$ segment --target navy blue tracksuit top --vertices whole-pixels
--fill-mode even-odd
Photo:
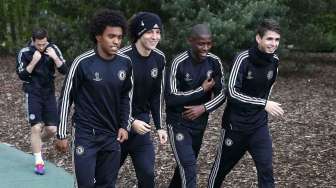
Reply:
[[[231,72],[228,85],[228,102],[223,115],[223,127],[228,127],[233,130],[240,131],[246,131],[254,129],[261,126],[267,125],[268,117],[265,107],[273,85],[276,79],[278,70],[279,59],[276,54],[267,54],[262,52],[255,47],[242,52],[236,56]]]
[[[151,112],[153,119],[156,129],[161,129],[162,121],[161,115],[162,113],[163,93],[164,81],[165,56],[164,53],[157,49],[152,50],[150,55],[146,57],[140,55],[136,48],[134,44],[123,48],[119,51],[128,56],[132,59],[133,74],[134,82],[134,86],[132,104],[132,114],[131,121],[138,119],[143,121],[149,124]]]
[[[26,68],[32,60],[34,54],[37,49],[31,44],[26,47],[21,49],[18,54],[17,57],[16,71],[20,79],[24,81],[23,86],[24,91],[29,93],[32,92],[40,92],[41,89],[45,91],[47,90],[53,93],[54,89],[54,79],[55,69],[56,65],[50,57],[42,52],[41,54],[41,58],[36,65],[32,72],[32,73],[27,72]],[[54,49],[56,53],[59,58],[64,64],[60,67],[56,69],[62,74],[67,74],[67,67],[64,59],[61,52],[57,46],[53,43],[49,43],[46,48],[50,47]]]
[[[219,107],[225,100],[224,74],[220,58],[211,53],[208,53],[207,58],[200,63],[196,63],[193,59],[190,51],[185,51],[176,57],[172,63],[169,76],[166,80],[165,95],[167,119],[167,123],[172,124],[183,121],[187,124],[189,120],[182,119],[182,113],[184,110],[184,106],[195,105],[204,105],[205,107],[206,113],[202,114],[200,117],[192,121],[202,124],[206,124],[209,113]],[[214,92],[208,92],[206,94],[201,86],[205,79],[209,79],[211,77],[215,80],[215,85],[212,90]]]
[[[63,86],[60,107],[60,123],[58,129],[57,136],[60,140],[66,138],[66,126],[68,113],[72,102],[75,104],[75,112],[73,118],[75,125],[85,129],[97,129],[104,132],[111,133],[116,136],[119,128],[123,128],[129,130],[130,126],[130,121],[129,123],[131,109],[132,87],[132,72],[131,61],[129,57],[123,54],[117,54],[112,60],[106,60],[100,57],[96,50],[90,50],[77,57],[73,62]]]

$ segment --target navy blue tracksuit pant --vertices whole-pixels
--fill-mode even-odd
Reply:
[[[197,127],[202,127],[201,129],[197,129],[189,128],[192,126],[186,126],[180,123],[175,124],[171,125],[168,124],[168,134],[171,146],[177,163],[177,167],[175,169],[174,175],[168,188],[196,188],[197,176],[196,168],[197,159],[201,146],[206,124],[201,126],[195,125],[191,125]]]
[[[269,126],[265,125],[248,132],[233,131],[229,128],[225,129],[222,129],[220,144],[218,149],[216,158],[209,177],[208,184],[208,188],[217,188],[221,187],[222,182],[227,174],[228,174],[238,161],[242,158],[246,151],[250,153],[255,163],[257,169],[258,183],[259,188],[269,188],[274,187],[274,182],[272,162],[272,144],[271,137],[269,133],[268,127]]]
[[[120,159],[120,143],[116,140],[116,136],[109,133],[104,132],[94,129],[85,129],[76,127],[74,145],[74,156],[75,170],[77,182],[79,188],[114,188],[116,181],[119,167]]]
[[[120,167],[123,165],[128,155],[130,155],[133,163],[137,178],[138,182],[138,188],[154,188],[155,184],[154,177],[154,173],[155,155],[154,146],[149,133],[143,134],[145,135],[140,135],[136,133],[132,130],[128,140],[121,144],[121,154]]]

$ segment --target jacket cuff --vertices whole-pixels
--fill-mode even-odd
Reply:
[[[57,68],[60,73],[62,74],[66,74],[68,70],[67,71],[67,66],[64,61],[63,64],[59,67]]]

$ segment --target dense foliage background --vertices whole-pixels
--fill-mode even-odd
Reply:
[[[1,0],[0,7],[0,53],[13,55],[26,44],[30,37],[32,29],[37,26],[45,26],[49,31],[51,39],[58,44],[68,60],[72,59],[92,45],[88,38],[88,22],[92,15],[97,9],[106,8],[122,10],[127,18],[139,11],[151,11],[160,15],[164,24],[164,36],[160,48],[165,51],[169,58],[187,48],[186,38],[190,28],[193,24],[203,22],[209,23],[214,35],[215,46],[213,52],[225,60],[229,60],[235,52],[248,47],[253,42],[255,26],[262,18],[270,17],[280,21],[282,28],[282,50],[287,49],[314,52],[336,52],[336,13],[333,9],[336,5],[336,0],[238,0],[165,0],[98,0],[94,1],[84,0],[75,0],[71,1],[63,0]]]

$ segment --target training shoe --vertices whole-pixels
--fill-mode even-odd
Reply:
[[[45,171],[45,169],[44,164],[39,164],[41,163],[35,165],[35,167],[34,172],[35,170],[35,174],[42,175],[44,175]]]

